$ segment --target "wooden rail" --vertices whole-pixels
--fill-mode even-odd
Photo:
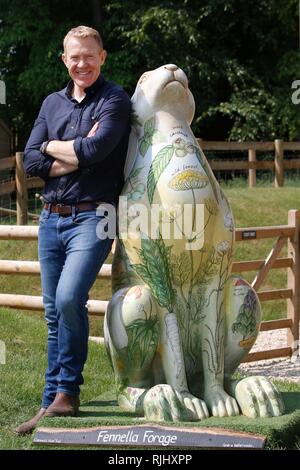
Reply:
[[[38,226],[20,226],[0,225],[0,239],[5,240],[37,240],[38,234]]]
[[[0,171],[2,171],[14,168],[15,164],[15,156],[11,156],[13,157],[4,158],[0,159]]]
[[[300,268],[300,259],[299,255],[300,245],[300,210],[290,210],[288,216],[288,224],[272,227],[251,227],[235,229],[235,238],[236,242],[247,241],[253,239],[278,238],[274,246],[265,260],[257,260],[233,262],[233,272],[258,271],[254,278],[252,285],[257,291],[258,296],[261,301],[279,300],[287,299],[287,318],[283,319],[261,322],[260,331],[268,331],[283,328],[287,329],[287,346],[283,348],[250,353],[245,360],[246,362],[278,357],[290,356],[299,349]],[[0,294],[0,305],[6,307],[29,310],[43,310],[42,296],[35,296],[8,294]],[[0,274],[11,275],[40,275],[39,261],[0,260]],[[16,226],[0,225],[0,240],[38,240],[38,226]],[[288,275],[288,282],[286,288],[270,290],[259,290],[266,276],[270,269],[281,269],[287,269]],[[99,300],[89,300],[87,306],[90,315],[104,315],[108,302]],[[111,264],[104,264],[97,278],[109,278],[111,274]],[[277,258],[286,242],[288,243],[288,256],[283,258]]]
[[[40,275],[40,263],[37,261],[26,261],[4,260],[0,260],[0,273],[4,274],[23,275]],[[102,268],[98,274],[97,278],[111,278],[111,264],[103,264]]]
[[[40,311],[44,310],[42,297],[40,296],[23,295],[9,294],[0,294],[0,305],[4,307],[26,310]],[[92,315],[103,316],[107,307],[108,301],[94,300],[89,300],[87,303],[89,314]]]
[[[233,262],[232,268],[232,272],[254,271],[255,271],[261,268],[265,261],[266,260],[253,260],[251,261]],[[293,266],[293,262],[292,258],[280,258],[275,260],[273,264],[272,269],[286,268],[291,267]]]
[[[229,151],[233,152],[248,151],[248,161],[234,160],[227,160],[221,156],[223,160],[210,160],[210,165],[213,171],[231,171],[240,170],[248,172],[248,183],[250,188],[256,186],[256,172],[259,170],[267,170],[274,171],[274,183],[275,187],[280,187],[284,185],[284,171],[292,169],[300,169],[300,158],[286,159],[284,157],[286,151],[300,151],[300,142],[287,142],[277,139],[273,142],[232,142],[204,141],[198,138],[197,140],[199,144],[204,151]],[[44,185],[44,181],[37,177],[26,178],[23,163],[23,154],[19,151],[16,155],[5,159],[0,159],[0,171],[11,169],[15,169],[15,179],[13,180],[0,183],[0,196],[16,192],[17,198],[17,223],[22,225],[27,223],[28,204],[27,197],[28,189],[37,188],[42,188]],[[274,156],[273,160],[263,161],[257,160],[257,152],[272,152]]]
[[[246,151],[250,149],[262,151],[274,151],[275,145],[273,141],[265,142],[243,142],[221,141],[205,141],[200,138],[196,139],[203,150],[236,151]],[[298,148],[293,148],[293,150],[300,150],[300,143],[296,142],[292,144],[298,144]]]
[[[251,353],[250,352],[246,358],[245,358],[243,362],[250,362],[263,360],[276,358],[285,357],[289,357],[291,356],[293,352],[292,348],[288,347],[284,347],[286,348],[279,348],[270,350],[258,351]]]
[[[13,193],[16,189],[16,185],[14,180],[10,181],[9,181],[2,183],[0,183],[0,196],[7,194]]]
[[[228,161],[214,160],[210,161],[210,166],[214,171],[221,170],[241,170],[248,171],[248,183],[250,188],[256,186],[256,170],[274,170],[275,173],[274,182],[275,187],[281,187],[284,183],[284,170],[291,169],[300,169],[300,159],[296,159],[284,160],[284,151],[300,151],[300,142],[287,142],[277,139],[273,142],[227,142],[205,141],[201,139],[197,139],[199,144],[204,151],[230,151],[234,152],[241,151],[248,151],[248,161]],[[257,151],[262,152],[273,152],[274,156],[273,161],[257,161]]]
[[[0,208],[0,215],[7,216],[13,216],[17,217],[18,213],[16,210],[9,209],[1,207]],[[27,217],[34,220],[38,220],[39,219],[39,215],[37,214],[28,212],[27,215]]]

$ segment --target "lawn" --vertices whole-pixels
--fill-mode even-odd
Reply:
[[[42,313],[30,312],[19,312],[7,309],[0,309],[0,340],[5,342],[7,354],[6,365],[0,365],[0,449],[26,449],[31,448],[32,437],[15,437],[12,431],[15,426],[35,413],[39,406],[46,360],[46,328],[42,319]],[[250,189],[237,187],[225,187],[225,192],[230,202],[235,217],[236,227],[260,226],[286,224],[288,209],[300,209],[300,187],[269,188],[263,187]],[[82,388],[82,400],[87,401],[100,395],[113,387],[113,376],[104,349],[91,342],[89,356],[85,370],[85,384]],[[38,276],[8,276],[0,275],[0,293],[8,293],[40,295],[40,284]],[[0,243],[0,259],[37,260],[36,242],[28,242],[7,240]],[[239,260],[261,259],[266,257],[275,240],[264,240],[237,243],[234,259]],[[284,318],[286,313],[286,301],[263,302],[263,319]],[[272,270],[263,286],[268,289],[286,287],[286,274],[284,270]],[[89,298],[98,299],[109,299],[111,294],[109,280],[96,281]],[[91,335],[102,336],[102,318],[91,318]],[[292,390],[299,392],[300,387],[295,385],[287,385]],[[247,273],[247,279],[252,280],[256,273]]]
[[[225,193],[230,203],[234,215],[236,227],[272,226],[277,225],[284,225],[288,223],[288,212],[291,208],[300,210],[300,187],[287,187],[280,188],[262,187],[249,189],[245,188],[231,188],[225,187]],[[235,244],[234,260],[241,261],[263,259],[267,256],[276,240],[277,239],[264,239],[239,242]],[[286,317],[286,300],[262,302],[263,320],[271,320]],[[287,273],[285,269],[275,269],[270,271],[260,290],[270,290],[278,288],[286,288],[287,278]],[[241,273],[250,282],[254,279],[256,272]],[[287,250],[283,249],[279,257],[287,256]]]
[[[36,413],[40,406],[41,394],[43,387],[46,364],[46,326],[38,317],[25,315],[17,311],[6,309],[0,309],[0,321],[1,329],[0,338],[6,345],[6,364],[0,364],[0,449],[27,449],[31,447],[32,437],[18,437],[14,435],[13,430],[16,426]],[[89,348],[89,357],[84,371],[85,383],[82,387],[81,398],[82,402],[90,400],[108,390],[113,388],[114,380],[111,368],[104,348],[90,341]]]
[[[285,187],[281,188],[259,187],[250,189],[237,185],[232,187],[225,186],[224,189],[233,211],[236,227],[267,226],[287,224],[288,209],[300,209],[300,187]],[[31,276],[29,281],[27,276],[0,275],[0,293],[7,293],[41,295],[39,276]],[[33,241],[20,241],[6,240],[0,242],[0,259],[37,260],[37,243]],[[262,259],[267,256],[274,243],[275,239],[265,239],[240,242],[236,244],[234,255],[235,261],[257,259]],[[285,318],[286,312],[286,300],[265,302],[262,304],[263,310],[263,319],[267,320],[281,318]],[[275,269],[269,273],[261,289],[285,288],[287,280],[286,269]],[[111,295],[110,280],[97,280],[90,293],[90,299],[108,300]],[[91,321],[91,335],[102,336],[102,319],[93,317]],[[247,280],[252,281],[255,276],[255,272],[241,273]],[[111,263],[111,255],[106,262]],[[37,313],[27,312],[28,316]],[[39,317],[42,317],[42,313],[38,313]],[[281,256],[285,255],[283,250]]]
[[[19,312],[7,309],[0,309],[1,338],[6,344],[6,364],[0,365],[1,378],[0,385],[0,449],[34,449],[31,436],[19,437],[14,434],[14,428],[19,424],[33,415],[39,409],[41,392],[43,387],[43,376],[46,365],[46,328],[44,323],[37,317],[25,315]],[[114,398],[114,378],[104,347],[90,342],[88,359],[84,371],[85,383],[81,389],[81,403],[87,402],[108,392]],[[227,422],[233,429],[245,430],[243,423],[251,421],[252,432],[267,432],[268,420],[247,420],[244,416],[237,419],[226,418]],[[283,392],[292,392],[292,396],[300,393],[300,386],[292,383],[282,383],[276,382]],[[288,432],[290,419],[288,415],[281,418],[284,422],[280,423],[280,418],[274,418],[275,431],[279,428]],[[204,425],[211,426],[224,427],[224,421],[216,418],[209,418],[206,423],[199,423],[200,426]],[[89,421],[79,418],[79,425],[90,427],[98,423],[91,417]],[[62,424],[62,419],[54,420],[53,425],[55,426],[55,421],[59,421],[56,425],[63,426],[74,426],[74,422],[66,418]],[[113,418],[110,409],[107,415],[108,420]],[[130,424],[130,420],[127,416],[127,422],[120,421],[120,424]],[[293,443],[297,442],[297,438],[293,435]],[[299,410],[298,412],[298,426],[299,430]],[[52,422],[43,424],[49,426]],[[101,407],[101,416],[104,411]],[[99,415],[99,411],[94,416]]]

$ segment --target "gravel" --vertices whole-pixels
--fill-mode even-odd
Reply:
[[[245,363],[240,365],[239,370],[247,375],[261,375],[272,379],[295,382],[300,384],[300,356],[298,350],[298,354],[287,358],[279,358],[259,361],[255,361],[250,363]],[[286,347],[287,341],[286,337],[288,332],[285,328],[276,330],[260,332],[256,342],[251,351],[252,352]]]

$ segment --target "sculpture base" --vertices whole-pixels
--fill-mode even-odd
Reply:
[[[135,416],[120,409],[110,393],[101,396],[96,400],[81,405],[79,417],[73,418],[44,418],[35,433],[33,443],[42,446],[52,445],[58,448],[62,446],[89,446],[97,448],[102,445],[104,449],[145,448],[158,448],[166,450],[170,448],[225,448],[238,449],[288,447],[295,441],[295,436],[300,436],[300,392],[282,392],[286,408],[286,415],[276,418],[252,419],[241,416],[229,418],[216,418],[212,417],[199,422],[162,423],[158,424],[149,423],[143,418]]]
[[[244,433],[239,433],[223,429],[197,428],[187,428],[171,427],[156,425],[138,425],[136,426],[107,426],[103,427],[71,429],[39,428],[36,433],[34,443],[40,444],[69,445],[94,445],[121,447],[161,447],[163,450],[169,447],[176,448],[254,448],[259,449],[263,448],[265,441],[265,437]]]

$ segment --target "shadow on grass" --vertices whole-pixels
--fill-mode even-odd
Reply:
[[[294,412],[296,410],[300,408],[300,392],[281,392],[282,397],[285,405],[285,414],[290,414]]]
[[[90,401],[86,403],[84,403],[80,406],[80,410],[83,410],[84,408],[99,407],[105,407],[114,406],[118,406],[117,401],[115,400],[93,400],[95,401]]]
[[[90,401],[81,405],[79,413],[78,418],[86,418],[91,417],[95,418],[100,417],[107,418],[111,417],[118,418],[131,418],[133,417],[132,413],[127,412],[123,411],[119,408],[116,400],[93,400],[95,401]],[[98,409],[101,408],[101,410]]]

